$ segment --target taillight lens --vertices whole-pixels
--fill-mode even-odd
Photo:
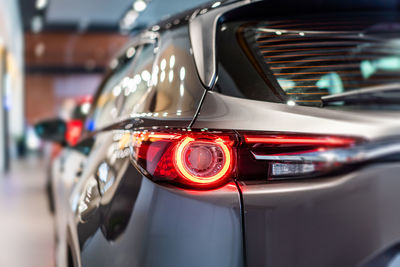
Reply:
[[[83,129],[83,122],[80,120],[75,119],[67,122],[67,128],[65,136],[66,140],[67,141],[69,145],[74,146],[78,143],[80,137]]]
[[[292,178],[303,178],[325,174],[342,166],[343,162],[336,161],[335,152],[346,150],[354,146],[362,140],[356,138],[336,136],[302,135],[265,134],[243,133],[245,142],[241,149],[241,154],[245,157],[253,158],[251,165],[257,166],[261,169],[266,170],[266,176],[267,180],[272,180]],[[246,179],[253,179],[261,173],[255,172],[243,166],[240,170],[240,175]]]
[[[217,182],[227,177],[230,173],[232,166],[232,154],[231,149],[225,141],[219,138],[213,139],[196,139],[188,136],[183,138],[177,146],[174,152],[174,160],[175,166],[182,178],[186,179],[190,182],[201,184],[207,184]]]
[[[201,189],[206,189],[218,187],[233,179],[265,181],[279,179],[302,178],[321,175],[338,168],[347,162],[343,159],[345,151],[356,145],[362,141],[356,138],[335,136],[264,134],[257,132],[209,131],[171,130],[153,132],[144,130],[139,132],[134,132],[132,136],[131,151],[133,162],[145,174],[155,181],[172,183],[179,186]]]
[[[206,188],[215,187],[223,184],[233,176],[234,158],[233,149],[235,141],[233,135],[220,133],[186,132],[181,132],[172,133],[160,132],[137,132],[133,134],[132,145],[131,150],[135,163],[151,176],[153,180],[171,182],[183,186],[197,188]]]

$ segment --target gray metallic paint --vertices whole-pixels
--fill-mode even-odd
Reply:
[[[399,177],[400,163],[372,165],[346,175],[341,175],[323,179],[260,185],[242,184],[241,189],[243,193],[245,213],[247,259],[249,267],[259,266],[355,266],[363,262],[368,256],[382,251],[400,240],[400,213],[398,209],[400,181]]]
[[[361,263],[369,256],[380,252],[400,239],[400,214],[396,208],[400,198],[398,191],[400,187],[400,163],[382,164],[369,166],[349,174],[323,179],[276,183],[267,183],[267,176],[261,184],[242,183],[240,187],[243,198],[247,267],[270,266],[354,266]],[[348,111],[295,106],[242,99],[226,96],[213,92],[208,92],[194,128],[230,129],[257,130],[262,131],[349,135],[372,140],[379,140],[385,138],[394,138],[398,140],[400,133],[400,122],[397,112]]]
[[[137,193],[133,190],[125,195],[126,203],[136,195],[127,226],[124,232],[114,241],[107,240],[107,233],[98,228],[86,242],[81,252],[82,266],[136,266],[140,267],[153,266],[243,266],[242,254],[241,219],[238,211],[239,197],[235,185],[229,185],[215,191],[194,192],[184,191],[180,189],[168,188],[155,184],[144,177],[139,178],[140,174],[134,175],[130,174],[122,179],[141,179],[141,183]],[[104,215],[102,222],[107,222],[107,211]],[[122,195],[119,187],[115,196]]]
[[[195,128],[227,129],[284,132],[303,133],[345,135],[361,137],[368,139],[378,139],[400,135],[400,123],[398,112],[388,112],[380,111],[375,112],[358,110],[356,111],[349,111],[298,106],[291,106],[284,104],[271,103],[244,99],[227,96],[214,92],[208,92],[197,120],[192,127]]]
[[[189,33],[191,42],[191,46],[193,50],[193,55],[200,80],[201,80],[206,89],[211,89],[214,87],[217,77],[217,63],[216,42],[218,25],[221,20],[221,18],[225,13],[234,9],[250,3],[250,0],[246,0],[242,1],[238,1],[216,9],[212,9],[202,14],[200,10],[194,13],[189,25]]]
[[[217,190],[198,192],[155,184],[145,177],[128,162],[128,158],[114,159],[118,149],[118,134],[122,131],[139,130],[143,127],[164,127],[187,128],[194,117],[205,90],[198,79],[189,50],[187,35],[187,27],[182,26],[161,33],[154,67],[164,59],[168,59],[175,54],[177,66],[186,66],[186,75],[183,82],[185,89],[183,98],[180,92],[180,83],[172,83],[164,82],[149,89],[142,105],[143,110],[129,116],[123,116],[111,126],[88,134],[85,138],[94,138],[95,142],[89,155],[80,180],[76,184],[69,200],[70,208],[74,213],[73,218],[68,221],[72,238],[71,246],[77,262],[78,266],[209,266],[216,265],[220,266],[243,266],[244,262],[240,197],[236,184],[232,183]],[[97,176],[98,168],[103,164],[108,164],[114,178],[109,190],[99,197],[89,186]],[[164,103],[169,105],[152,109],[152,100],[160,93]],[[83,204],[89,208],[82,213],[80,207]]]
[[[116,169],[119,173],[108,196],[96,202],[94,213],[83,221],[77,215],[69,223],[73,250],[77,252],[78,266],[255,266],[352,266],[359,264],[369,256],[400,240],[400,215],[397,211],[400,163],[392,163],[371,165],[345,175],[332,176],[324,179],[305,180],[280,183],[240,183],[240,193],[233,183],[217,190],[207,191],[190,191],[153,183],[128,163]],[[324,134],[354,135],[368,139],[378,139],[400,135],[400,123],[397,112],[340,111],[262,102],[225,96],[214,92],[207,92],[196,121],[196,115],[204,89],[197,75],[198,70],[204,85],[211,86],[215,80],[213,69],[201,74],[198,59],[192,60],[189,40],[185,37],[189,33],[187,24],[160,33],[160,44],[155,63],[170,55],[170,51],[186,51],[185,65],[190,75],[185,83],[190,100],[184,101],[189,104],[178,116],[179,90],[178,86],[154,87],[148,92],[144,110],[133,118],[127,118],[121,123],[116,122],[112,128],[103,129],[91,135],[96,143],[81,179],[68,202],[72,204],[72,210],[78,210],[74,198],[81,198],[84,191],[85,180],[90,180],[100,163],[106,161],[114,165],[106,151],[112,146],[113,131],[126,130],[148,126],[186,128],[194,119],[193,128],[227,129]],[[172,104],[159,110],[151,110],[151,97],[159,90],[166,90]],[[124,228],[112,227],[115,216],[125,222]],[[165,117],[154,116],[160,112],[169,112]],[[242,243],[246,245],[247,254],[243,254]],[[245,241],[241,234],[245,229]],[[247,264],[242,263],[247,256]]]

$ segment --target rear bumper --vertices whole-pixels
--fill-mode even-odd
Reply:
[[[245,222],[246,244],[248,267],[266,266],[354,266],[362,264],[386,249],[400,242],[400,163],[390,163],[369,166],[349,174],[323,179],[274,184],[252,185],[241,184],[245,213]]]

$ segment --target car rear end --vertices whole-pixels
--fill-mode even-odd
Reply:
[[[153,266],[350,266],[362,265],[379,266],[390,263],[396,257],[400,236],[400,216],[397,212],[400,164],[400,138],[399,103],[339,101],[323,104],[322,97],[350,92],[355,89],[398,83],[400,68],[397,63],[400,50],[397,46],[399,16],[388,3],[356,1],[309,1],[305,3],[286,0],[280,1],[220,3],[197,11],[191,16],[186,16],[189,25],[175,31],[170,22],[164,26],[175,35],[161,35],[159,52],[152,71],[159,64],[160,75],[155,87],[165,86],[167,94],[161,94],[159,88],[151,109],[135,114],[107,134],[113,137],[112,151],[119,154],[127,169],[116,167],[118,179],[92,177],[103,190],[94,214],[99,215],[79,221],[78,230],[86,235],[80,241],[82,265],[111,265],[120,259],[120,265]],[[180,56],[168,51],[180,51],[183,46],[190,56],[189,68],[181,68]],[[114,226],[116,206],[126,208],[121,229]],[[182,99],[194,93],[196,102],[188,112],[181,109]],[[169,93],[176,96],[170,111],[165,110]],[[82,186],[81,199],[89,201],[87,188]],[[205,38],[215,31],[207,26],[210,22],[217,29],[214,38]],[[179,80],[173,76],[179,66]],[[140,183],[129,186],[134,180]]]
[[[324,103],[324,96],[339,95],[353,90],[398,84],[400,71],[400,33],[400,16],[394,3],[355,1],[351,3],[344,1],[309,1],[301,5],[292,1],[253,4],[233,10],[219,25],[217,34],[218,80],[212,91],[207,93],[197,119],[193,125],[193,129],[217,129],[223,133],[234,131],[235,142],[232,146],[235,160],[233,171],[242,199],[245,251],[247,266],[389,266],[395,264],[400,242],[400,215],[398,211],[400,180],[400,137],[399,102],[381,98],[377,101],[365,101],[361,95],[359,100]]]

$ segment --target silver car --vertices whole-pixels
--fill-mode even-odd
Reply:
[[[400,64],[400,15],[397,1],[332,1],[322,0],[300,1],[283,0],[279,1],[230,1],[214,2],[172,17],[138,33],[114,60],[97,93],[80,142],[75,147],[67,146],[53,165],[53,192],[56,206],[59,266],[183,266],[249,266],[395,266],[400,248]],[[58,120],[38,124],[37,131],[45,139],[63,142],[64,123]]]

